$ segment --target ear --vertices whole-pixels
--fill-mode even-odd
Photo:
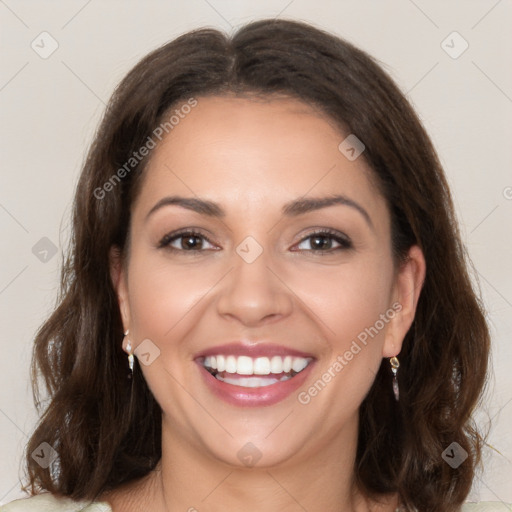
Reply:
[[[120,249],[116,246],[112,246],[109,252],[109,262],[110,274],[113,286],[117,296],[120,311],[123,324],[123,329],[124,333],[129,327],[130,323],[130,314],[128,297],[127,276]]]
[[[426,269],[426,265],[424,256],[420,248],[416,245],[410,248],[406,260],[401,265],[397,272],[393,296],[394,296],[393,307],[396,313],[394,317],[389,321],[383,348],[383,357],[391,357],[395,356],[400,352],[404,338],[411,326],[415,316],[418,301],[425,277]]]

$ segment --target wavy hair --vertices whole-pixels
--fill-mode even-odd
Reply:
[[[489,334],[483,309],[469,277],[469,262],[459,233],[447,181],[431,141],[410,104],[381,66],[369,55],[340,38],[303,22],[283,20],[260,20],[244,26],[230,37],[210,27],[191,31],[151,52],[129,72],[113,93],[84,164],[75,194],[71,242],[63,265],[60,291],[55,310],[36,334],[32,366],[32,378],[35,401],[41,411],[39,377],[50,398],[25,451],[29,488],[33,494],[44,490],[78,499],[93,499],[101,493],[149,473],[161,458],[161,412],[136,363],[131,387],[127,379],[128,363],[120,344],[123,338],[121,317],[109,270],[109,250],[116,246],[125,257],[130,214],[148,158],[143,158],[119,179],[113,179],[176,105],[189,99],[217,95],[293,97],[309,104],[338,125],[342,134],[355,133],[367,148],[363,153],[390,211],[394,252],[398,264],[411,246],[417,243],[425,256],[427,271],[413,324],[406,336],[400,356],[400,402],[395,402],[391,389],[389,364],[384,359],[369,393],[361,405],[355,478],[362,491],[370,496],[396,492],[407,510],[444,512],[459,510],[471,486],[481,455],[483,439],[471,418],[485,386],[489,354]],[[60,456],[49,471],[38,464],[30,455],[43,441],[51,444]],[[457,469],[451,468],[440,455],[455,440],[469,455]]]

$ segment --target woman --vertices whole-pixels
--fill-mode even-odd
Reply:
[[[460,511],[475,476],[483,441],[471,418],[485,383],[490,339],[481,307],[471,286],[446,180],[430,140],[408,102],[380,67],[366,54],[342,40],[303,23],[266,19],[243,27],[231,39],[211,28],[188,33],[148,55],[127,75],[113,95],[86,162],[76,191],[72,246],[63,270],[61,302],[36,337],[33,379],[41,371],[52,399],[27,447],[28,487],[37,496],[9,504],[1,510],[174,511],[260,510],[357,511]]]

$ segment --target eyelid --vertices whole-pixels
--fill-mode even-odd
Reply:
[[[183,252],[201,252],[203,251],[193,250],[187,251],[170,247],[170,243],[183,236],[188,235],[197,236],[202,238],[212,245],[217,245],[211,241],[209,237],[203,233],[200,229],[194,228],[184,228],[177,231],[166,234],[162,238],[158,243],[158,248],[167,249]]]
[[[317,254],[331,254],[338,251],[352,249],[353,245],[352,240],[345,233],[329,228],[316,227],[307,233],[302,235],[299,241],[295,243],[293,247],[298,245],[315,236],[321,236],[333,240],[340,245],[337,247],[325,250],[321,249],[300,249],[292,250],[292,252],[303,252]],[[188,250],[175,248],[169,245],[185,235],[195,236],[203,239],[212,246],[217,246],[200,228],[187,227],[164,235],[158,244],[157,248],[186,253],[199,253],[216,249],[192,249]]]
[[[338,243],[340,247],[328,250],[315,249],[305,250],[297,250],[300,251],[328,254],[336,251],[345,249],[345,250],[353,248],[353,243],[349,236],[342,232],[329,228],[323,228],[320,227],[316,228],[312,228],[314,229],[301,237],[301,238],[294,246],[298,245],[310,238],[316,236],[323,236],[332,239]]]

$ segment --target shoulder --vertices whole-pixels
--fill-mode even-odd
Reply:
[[[0,507],[0,512],[113,512],[108,504],[104,503],[85,501],[76,501],[69,498],[57,497],[49,493],[44,493],[27,498],[16,500]]]
[[[462,512],[503,512],[512,511],[512,504],[508,504],[503,502],[481,502],[477,503],[468,503],[464,504],[462,508]]]

